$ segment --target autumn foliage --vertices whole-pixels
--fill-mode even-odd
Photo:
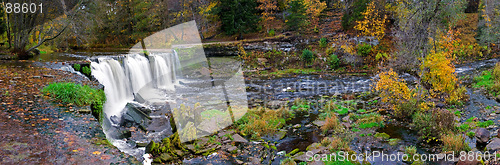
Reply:
[[[411,99],[411,91],[407,86],[404,80],[400,80],[398,74],[391,69],[390,70],[385,72],[381,72],[379,75],[380,79],[376,82],[375,86],[375,90],[378,91],[382,102],[390,103],[392,104],[393,108],[397,105],[401,104]]]
[[[356,21],[357,25],[354,28],[359,31],[360,31],[362,35],[367,36],[371,36],[375,37],[380,40],[384,37],[386,28],[385,25],[387,17],[386,15],[376,9],[376,7],[374,1],[372,1],[368,6],[366,10],[362,14],[364,18],[360,21]]]

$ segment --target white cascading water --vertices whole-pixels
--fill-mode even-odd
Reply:
[[[157,55],[150,55],[152,68],[153,72],[153,76],[156,81],[156,84],[158,88],[163,89],[170,89],[170,87],[174,87],[172,85],[172,73],[174,73],[171,68],[172,64],[170,58],[165,58],[165,56]]]
[[[91,63],[92,74],[99,82],[105,86],[104,90],[106,95],[107,99],[103,107],[108,118],[114,115],[121,116],[121,112],[123,108],[127,103],[129,101],[133,100],[132,93],[130,88],[130,84],[121,65],[117,60],[110,58],[99,58],[98,63],[94,62]]]
[[[147,58],[138,54],[130,54],[125,57],[122,64],[117,60],[111,57],[99,57],[97,62],[91,62],[92,75],[103,85],[107,100],[104,105],[104,111],[106,114],[108,119],[114,115],[121,118],[121,113],[128,102],[134,101],[134,97],[133,93],[137,93],[142,87],[151,82],[160,89],[174,89],[175,75],[176,70],[180,70],[180,65],[176,65],[175,63],[179,64],[179,60],[176,55],[173,55],[169,53],[165,53],[161,54],[152,54]]]
[[[124,61],[125,72],[126,74],[129,78],[129,80],[135,80],[131,83],[133,92],[136,93],[143,87],[148,83],[152,82],[152,77],[151,75],[149,61],[146,57],[136,54],[131,54],[126,57]]]

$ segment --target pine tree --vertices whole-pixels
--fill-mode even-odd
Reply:
[[[221,20],[221,30],[225,32],[228,35],[238,34],[240,36],[237,38],[241,38],[242,34],[257,30],[255,29],[258,27],[256,26],[259,20],[256,9],[257,5],[256,0],[221,0],[217,9],[217,14]]]
[[[303,26],[305,22],[306,16],[306,9],[303,0],[292,0],[290,3],[290,7],[289,9],[290,15],[287,16],[286,24],[290,30],[296,30]]]

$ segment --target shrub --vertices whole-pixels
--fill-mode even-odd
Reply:
[[[327,46],[327,39],[325,38],[321,38],[319,42],[319,46],[323,48]]]
[[[88,67],[86,66],[82,68],[82,73],[83,73],[88,76],[92,75],[91,74],[91,69]]]
[[[368,56],[371,52],[372,46],[369,44],[363,43],[359,45],[358,45],[357,49],[357,53],[362,56],[364,57]]]
[[[392,104],[393,108],[396,106],[401,104],[407,101],[411,98],[411,92],[404,81],[405,80],[400,80],[398,74],[391,69],[389,71],[385,72],[381,72],[379,75],[379,79],[376,83],[374,90],[378,91],[379,93],[379,97],[381,97],[381,101],[383,102]]]
[[[268,34],[270,35],[268,36],[275,36],[275,32],[274,29],[271,29]]]
[[[441,139],[443,143],[443,151],[454,151],[455,153],[459,153],[462,151],[469,151],[470,149],[467,143],[465,143],[465,138],[461,135],[456,135],[452,133],[449,133],[442,136],[441,135]]]
[[[441,109],[434,109],[426,112],[418,112],[414,115],[413,120],[413,124],[419,132],[422,138],[427,139],[432,139],[438,137],[442,134],[446,132],[455,130],[454,119],[454,114],[447,110]]]
[[[315,57],[313,52],[307,49],[305,49],[304,51],[303,49],[302,56],[302,61],[303,59],[305,63],[308,63],[312,62],[312,61]]]
[[[432,89],[430,91],[433,96],[439,95],[444,93],[451,94],[455,89],[457,85],[457,79],[455,75],[455,68],[451,61],[452,59],[448,58],[446,53],[442,52],[431,52],[426,58],[424,63],[421,67],[422,70],[429,70],[423,74],[422,79],[423,82],[426,82],[432,85]]]
[[[414,113],[418,111],[419,109],[417,105],[416,99],[410,99],[409,101],[405,102],[403,102],[397,106],[394,112],[394,117],[401,119],[410,119],[413,117]]]
[[[281,108],[277,110],[267,110],[263,108],[259,108],[255,109],[251,109],[245,114],[242,118],[236,122],[240,131],[244,134],[248,135],[252,135],[252,139],[257,139],[261,136],[267,135],[275,132],[279,129],[286,125],[286,120],[293,114],[286,108]]]
[[[329,130],[334,129],[332,130],[336,131],[341,129],[341,126],[336,115],[335,114],[331,114],[331,116],[327,118],[326,117],[325,124],[320,128],[324,131],[322,132],[327,132]]]
[[[336,56],[338,55],[333,54],[331,55],[330,55],[328,60],[331,68],[333,69],[337,69],[338,68],[340,64],[340,59]]]
[[[75,70],[76,71],[80,71],[81,66],[79,65],[81,64],[74,64],[73,67]]]

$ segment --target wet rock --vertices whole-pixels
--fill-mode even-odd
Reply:
[[[348,129],[351,128],[351,124],[346,122],[342,122],[341,125],[342,125],[346,128]]]
[[[498,129],[497,132],[497,137],[500,138],[500,129]]]
[[[38,79],[42,77],[40,76],[34,76],[31,78],[37,78]]]
[[[488,142],[489,141],[490,133],[487,129],[483,128],[480,128],[476,130],[475,135],[476,138],[478,143],[480,143],[484,144]]]
[[[197,130],[198,129],[205,132],[206,133],[210,134],[211,133],[219,129],[218,128],[217,120],[204,120],[197,126]]]
[[[79,113],[90,114],[91,112],[91,110],[87,109],[79,109],[78,111]]]
[[[14,80],[19,79],[21,79],[21,77],[13,77]]]
[[[163,153],[160,155],[160,160],[161,158],[162,162],[168,162],[173,160],[175,158],[171,156],[171,155],[167,153]]]
[[[348,116],[346,116],[342,118],[342,121],[345,122],[349,122],[350,121],[350,117]]]
[[[234,142],[247,143],[249,142],[244,138],[242,137],[238,134],[234,134],[232,137]]]
[[[234,152],[235,154],[238,148],[236,146],[232,146],[228,148],[227,151],[234,154]]]
[[[300,124],[296,124],[291,127],[297,129],[301,127],[301,125]]]
[[[268,108],[275,109],[281,108],[281,107],[286,105],[286,102],[284,101],[275,100],[268,102],[267,105]]]
[[[296,161],[308,162],[308,158],[310,158],[304,153],[303,152],[296,154],[294,157],[293,155],[293,160]]]
[[[325,121],[320,120],[316,120],[312,123],[315,125],[319,127],[323,126],[325,123]]]
[[[498,151],[500,148],[500,139],[498,138],[493,138],[490,142],[490,143],[486,145],[486,147],[487,151],[494,152],[494,151]]]
[[[55,78],[55,76],[53,75],[43,75],[43,77],[51,78]]]

